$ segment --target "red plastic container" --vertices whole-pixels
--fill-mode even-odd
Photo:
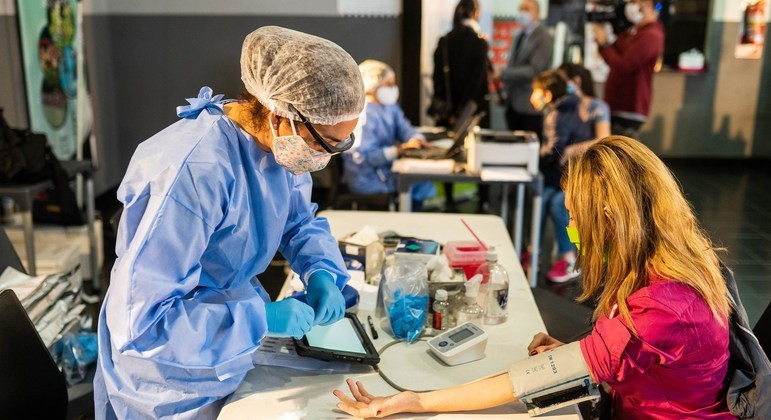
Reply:
[[[463,269],[468,281],[476,272],[480,265],[486,261],[486,255],[487,251],[477,242],[473,241],[452,241],[446,243],[444,247],[444,252],[450,267]]]

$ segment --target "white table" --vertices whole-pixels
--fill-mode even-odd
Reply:
[[[505,370],[511,362],[528,357],[526,347],[537,332],[546,331],[523,271],[515,255],[511,240],[501,218],[493,215],[461,215],[484,241],[496,247],[500,262],[510,274],[509,317],[506,323],[495,326],[483,326],[489,335],[485,358],[479,361],[448,368],[429,354],[425,341],[412,344],[399,343],[381,354],[380,368],[397,384],[415,390],[435,389],[465,383],[493,373]],[[326,374],[275,367],[257,366],[228,400],[220,414],[219,419],[266,418],[284,418],[335,419],[348,417],[334,407],[338,401],[331,393],[334,388],[347,390],[345,379],[350,377],[362,381],[371,393],[378,395],[389,395],[395,392],[378,374],[366,367],[360,367],[354,372],[346,374]],[[400,234],[436,240],[442,243],[452,240],[474,240],[460,221],[460,215],[443,214],[335,211],[328,211],[320,214],[328,218],[332,232],[338,238],[369,224],[379,231],[392,230]],[[529,419],[523,404],[512,404],[481,412],[441,415],[405,415],[392,418],[439,419],[471,419],[483,414],[486,418]],[[376,320],[380,339],[372,341],[377,349],[394,340],[384,332],[382,327],[387,320]],[[550,418],[561,419],[579,419],[576,406],[558,411]]]
[[[517,255],[521,255],[522,245],[523,220],[525,197],[525,186],[531,188],[533,195],[531,215],[531,257],[530,287],[536,287],[538,275],[542,218],[542,207],[543,177],[539,174],[535,176],[530,175],[524,168],[515,168],[522,170],[518,177],[509,176],[496,179],[495,177],[486,178],[483,174],[469,173],[466,168],[462,171],[447,174],[435,173],[420,173],[402,170],[404,165],[399,165],[401,159],[395,161],[392,169],[398,175],[397,184],[397,189],[399,193],[399,212],[411,212],[411,197],[412,185],[417,182],[426,181],[430,182],[457,183],[463,182],[490,185],[497,184],[502,186],[501,207],[501,217],[508,226],[509,204],[509,187],[515,184],[517,193],[513,230],[514,238],[514,248]]]

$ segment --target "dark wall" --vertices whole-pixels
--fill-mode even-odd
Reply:
[[[176,120],[175,107],[186,103],[183,98],[196,96],[201,86],[208,85],[216,92],[232,98],[242,91],[239,60],[242,41],[249,32],[263,25],[278,25],[321,36],[339,44],[358,62],[371,58],[388,62],[401,75],[400,18],[297,17],[245,16],[211,16],[94,15],[86,17],[84,22],[92,87],[97,124],[96,128],[103,163],[99,181],[103,189],[119,182],[137,145]]]

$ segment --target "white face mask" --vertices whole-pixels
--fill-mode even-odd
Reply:
[[[399,90],[398,86],[395,85],[391,86],[382,86],[377,89],[375,96],[377,100],[380,104],[387,105],[391,105],[396,104],[399,97]]]
[[[528,12],[526,12],[520,11],[518,15],[517,14],[516,19],[519,24],[523,29],[529,27],[533,21],[533,19],[532,15]]]
[[[624,11],[625,16],[632,24],[636,25],[641,22],[643,18],[643,14],[638,3],[631,3],[626,3]]]
[[[269,124],[273,135],[272,150],[275,159],[278,164],[284,167],[294,174],[297,175],[307,172],[312,172],[320,170],[326,167],[331,157],[329,154],[317,151],[310,148],[303,138],[297,134],[294,121],[289,119],[293,134],[286,136],[278,136],[274,128],[272,123]]]

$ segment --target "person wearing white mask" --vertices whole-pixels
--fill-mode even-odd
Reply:
[[[520,28],[512,39],[512,48],[507,66],[501,70],[500,77],[506,88],[507,95],[506,118],[510,130],[527,130],[541,134],[543,123],[543,114],[534,108],[530,102],[533,81],[538,74],[548,69],[551,64],[553,49],[553,40],[547,28],[541,24],[539,3],[535,0],[522,0],[517,18]]]
[[[94,383],[95,419],[174,418],[216,418],[228,395],[235,391],[253,366],[252,357],[266,335],[303,337],[314,325],[331,323],[343,318],[346,303],[340,291],[349,278],[336,241],[325,218],[316,218],[317,205],[311,203],[311,171],[322,169],[333,155],[353,146],[352,133],[365,102],[362,78],[354,59],[337,45],[325,39],[276,26],[262,26],[244,39],[241,57],[241,77],[248,93],[243,101],[224,101],[207,86],[177,109],[178,121],[138,145],[116,195],[123,205],[110,284],[99,317],[99,355]],[[272,302],[256,277],[264,271],[277,251],[285,256],[306,287],[306,303],[292,298]]]
[[[613,134],[623,135],[634,138],[639,138],[639,129],[649,116],[652,99],[652,80],[655,68],[663,52],[665,32],[663,26],[658,20],[658,15],[655,9],[653,0],[628,0],[623,13],[632,26],[619,35],[613,44],[609,42],[609,37],[605,27],[599,24],[593,24],[593,31],[601,55],[608,65],[610,70],[605,86],[605,99],[611,110],[611,130]]]
[[[353,193],[363,195],[390,194],[396,192],[396,175],[390,170],[394,160],[403,155],[405,150],[412,148],[427,148],[432,147],[405,116],[402,108],[398,105],[399,93],[394,70],[384,62],[369,59],[359,64],[359,69],[363,77],[366,96],[366,104],[364,113],[360,119],[366,122],[361,127],[361,139],[351,150],[342,154],[345,176],[349,190]],[[432,197],[437,193],[432,183],[415,183],[412,188],[413,210],[419,211],[425,199]]]

